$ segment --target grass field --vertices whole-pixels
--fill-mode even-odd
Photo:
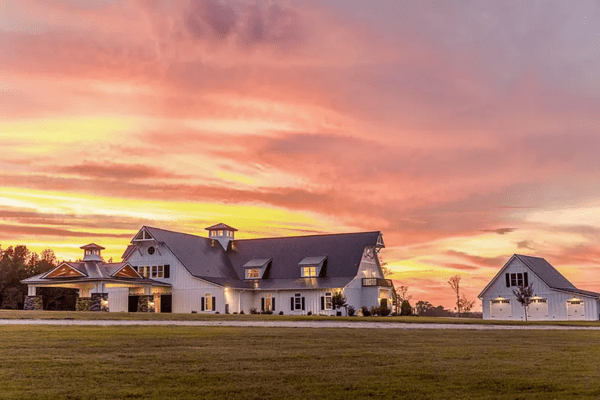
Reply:
[[[400,317],[342,317],[275,315],[203,314],[139,313],[113,313],[91,312],[59,311],[34,311],[12,310],[0,310],[0,319],[65,319],[96,320],[100,319],[111,320],[241,320],[254,321],[258,320],[287,321],[348,321],[391,322],[416,323],[473,324],[514,325],[550,325],[573,326],[600,326],[600,321],[494,321],[470,318],[449,318],[404,316]]]
[[[391,398],[495,398],[504,399],[527,398],[600,398],[600,331],[488,331],[340,329],[183,327],[124,327],[0,326],[0,398],[54,398],[83,399],[144,398],[314,398],[343,399],[372,397]]]

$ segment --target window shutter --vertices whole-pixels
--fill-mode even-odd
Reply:
[[[291,297],[291,310],[294,310],[294,297]]]
[[[275,311],[275,298],[272,298],[272,311]]]
[[[509,273],[507,273],[505,274],[506,282],[506,287],[510,287],[510,280]]]
[[[528,274],[526,271],[524,274],[524,286],[528,286]]]
[[[325,300],[324,296],[321,296],[321,310],[324,310],[325,308]]]
[[[205,310],[204,297],[202,297],[201,300],[201,311],[204,311]]]
[[[302,310],[305,310],[305,297],[302,297]]]
[[[165,265],[164,268],[164,278],[170,278],[170,265]]]
[[[216,309],[216,298],[214,295],[212,298],[212,311],[215,311]]]
[[[263,298],[265,297],[261,298],[261,311],[263,311],[264,313],[265,309],[265,298]]]

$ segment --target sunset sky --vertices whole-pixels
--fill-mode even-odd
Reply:
[[[62,260],[81,257],[80,246],[94,241],[106,247],[104,256],[117,260],[142,224],[203,235],[205,227],[222,221],[239,229],[236,238],[382,230],[387,247],[380,254],[394,271],[395,284],[408,285],[414,298],[453,308],[453,295],[447,280],[460,274],[465,293],[473,300],[514,252],[544,257],[579,288],[600,292],[600,3],[596,1],[365,1],[69,0],[0,0],[0,242],[3,248],[22,243],[36,251],[51,247]]]

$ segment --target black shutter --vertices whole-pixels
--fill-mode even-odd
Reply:
[[[509,273],[507,273],[505,274],[506,280],[506,287],[510,287],[510,280]]]
[[[524,274],[524,286],[528,286],[528,274],[526,271]]]
[[[325,297],[323,296],[321,296],[321,310],[324,310],[325,308]]]
[[[202,297],[201,300],[201,311],[204,311],[205,310],[204,297]]]
[[[302,310],[305,310],[305,297],[302,297]]]
[[[294,310],[294,297],[291,297],[291,310]]]
[[[263,311],[264,313],[265,309],[265,298],[263,298],[265,297],[261,298],[261,311]]]
[[[170,265],[165,265],[164,268],[164,278],[170,278]]]
[[[273,298],[272,301],[272,311],[275,311],[275,298]]]
[[[212,311],[215,311],[216,309],[216,297],[213,296],[212,299]]]

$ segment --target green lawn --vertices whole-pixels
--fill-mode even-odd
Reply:
[[[59,311],[34,311],[12,310],[0,310],[0,319],[82,319],[94,320],[98,319],[117,320],[246,320],[253,321],[257,320],[290,321],[300,320],[305,321],[354,321],[415,323],[474,324],[517,325],[552,325],[575,326],[600,326],[600,321],[494,321],[470,318],[406,317],[343,317],[272,315],[251,315],[247,314],[241,315],[206,314],[136,313],[113,313],[91,312]]]
[[[334,329],[201,327],[120,327],[0,326],[0,398],[68,398],[72,399],[153,398],[315,398],[342,399],[370,397],[399,398],[497,398],[504,399],[527,398],[600,398],[600,331],[499,331]]]

